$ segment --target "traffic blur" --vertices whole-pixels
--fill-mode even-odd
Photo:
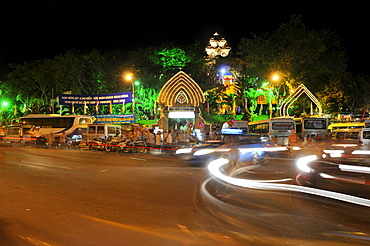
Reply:
[[[132,171],[137,168],[129,167],[132,160],[143,162],[142,166],[150,169],[141,169],[136,173],[142,173],[161,183],[163,178],[157,178],[152,172],[171,177],[173,183],[180,182],[173,186],[173,193],[182,198],[182,191],[177,188],[183,184],[184,188],[194,192],[194,187],[200,187],[192,199],[194,207],[191,213],[194,217],[186,228],[187,233],[192,236],[202,231],[208,233],[212,227],[218,234],[222,232],[245,245],[280,245],[293,244],[307,245],[317,242],[323,245],[361,245],[370,243],[370,234],[369,165],[367,160],[370,156],[370,147],[349,142],[344,138],[330,140],[311,137],[302,139],[293,145],[281,146],[265,136],[257,134],[245,134],[237,129],[223,131],[220,141],[209,141],[199,145],[189,145],[178,150],[176,156],[192,161],[177,162],[171,155],[158,155],[155,163],[145,160],[152,160],[154,156],[149,153],[163,153],[159,147],[158,152],[150,151],[144,156],[139,150],[149,150],[149,146],[138,148],[134,151],[127,148],[127,154],[119,155],[105,153],[119,150],[113,142],[106,142],[100,146],[102,151],[71,151],[72,155],[82,155],[87,152],[89,156],[102,158],[98,165],[99,169],[97,173],[106,175],[108,170],[114,166],[119,170]],[[157,194],[159,190],[147,185],[148,177],[139,182],[144,185],[140,189],[148,192],[141,196],[145,200],[151,194]],[[24,160],[22,165],[39,168],[41,160],[32,161]],[[200,179],[196,178],[193,185],[186,184],[187,175],[199,175]],[[161,169],[161,164],[174,166],[171,171]],[[67,152],[61,151],[45,150],[46,155]],[[149,207],[156,206],[165,207],[164,203],[151,202]],[[58,169],[73,171],[76,164]],[[188,167],[194,162],[199,163],[203,168]],[[130,174],[120,175],[119,180],[125,181]],[[167,199],[168,181],[163,190]],[[43,167],[54,167],[49,163],[41,163]],[[106,183],[111,187],[109,182],[118,182],[112,178]],[[34,149],[27,149],[26,153],[40,150]],[[113,200],[108,195],[103,202]],[[89,170],[90,164],[85,164],[85,169]],[[67,156],[59,159],[63,163]],[[85,157],[87,163],[93,161]],[[180,228],[185,228],[179,220]],[[140,184],[136,183],[129,190]],[[166,207],[169,212],[173,207]],[[141,204],[136,205],[132,207],[140,207]],[[235,131],[240,134],[231,134]],[[217,245],[229,245],[226,243]],[[80,172],[78,167],[76,173]]]
[[[206,166],[211,161],[220,157],[227,156],[234,159],[230,163],[234,166],[229,168],[235,168],[248,165],[266,164],[268,161],[269,153],[280,151],[285,151],[288,149],[268,141],[268,138],[262,135],[252,134],[244,134],[242,129],[223,129],[221,132],[221,138],[218,140],[211,140],[204,143],[178,149],[175,153],[178,157],[187,161],[193,164],[196,164],[202,166]]]
[[[250,162],[241,162],[240,153],[246,152],[251,156],[260,149],[244,148],[240,145],[211,160],[207,166],[207,174],[202,183],[200,190],[200,198],[207,206],[208,213],[217,214],[219,222],[227,226],[237,233],[243,233],[243,228],[252,227],[256,242],[280,245],[282,241],[296,244],[298,239],[302,243],[307,243],[313,240],[322,240],[323,245],[361,245],[370,243],[370,146],[342,139],[311,141],[299,141],[295,147],[286,146],[286,152],[279,149],[273,150],[266,155],[267,163],[254,165]]]
[[[366,150],[355,148],[338,148],[334,149],[324,149],[321,155],[308,155],[297,160],[297,167],[298,173],[296,177],[297,182],[302,185],[312,187],[333,191],[370,199],[370,150]]]

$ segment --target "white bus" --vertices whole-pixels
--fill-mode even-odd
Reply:
[[[91,116],[75,115],[71,115],[63,116],[56,114],[32,114],[22,117],[18,120],[18,124],[24,127],[29,128],[32,126],[36,127],[40,127],[41,134],[46,136],[51,133],[51,132],[57,136],[61,134],[64,131],[66,134],[66,136],[83,135],[86,131],[89,124],[92,124],[93,120]]]
[[[301,137],[304,138],[308,136],[309,135],[314,135],[316,136],[321,135],[322,138],[329,136],[330,131],[328,129],[328,121],[326,118],[316,117],[294,118],[296,117],[278,117],[278,119],[292,119],[295,121],[296,127],[296,134]]]
[[[292,130],[296,130],[296,125],[294,120],[289,118],[273,118],[275,119],[271,119],[256,121],[249,122],[249,132],[261,135],[263,135],[267,136],[270,140],[274,137],[277,137],[277,143],[283,145],[288,145],[288,136],[292,134]]]
[[[309,135],[314,135],[316,136],[320,135],[323,139],[328,136],[329,136],[328,124],[328,120],[324,118],[312,117],[313,118],[307,117],[309,118],[302,118],[301,125],[301,133],[302,131],[301,137],[305,137]],[[297,131],[298,133],[298,128]]]

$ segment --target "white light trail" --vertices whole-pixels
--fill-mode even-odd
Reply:
[[[358,173],[365,173],[370,174],[370,168],[365,166],[357,166],[351,165],[339,164],[339,169],[342,171]]]
[[[363,206],[370,207],[370,200],[368,199],[358,197],[340,193],[308,187],[300,186],[296,185],[284,184],[271,183],[264,181],[242,179],[228,176],[221,172],[220,168],[224,165],[228,163],[228,160],[224,158],[220,158],[209,163],[208,168],[209,172],[216,178],[228,183],[239,187],[255,189],[268,190],[272,190],[289,191],[298,192],[315,195],[338,200],[359,205]],[[310,155],[308,159],[313,158],[315,157],[311,156]]]

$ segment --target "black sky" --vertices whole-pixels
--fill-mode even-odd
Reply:
[[[0,60],[1,72],[8,63],[17,63],[53,56],[74,48],[85,52],[95,48],[105,51],[119,48],[132,49],[156,45],[167,41],[182,44],[192,44],[196,39],[206,44],[210,36],[216,31],[222,34],[235,49],[242,37],[251,37],[251,33],[269,32],[277,29],[282,22],[288,22],[292,14],[301,14],[306,27],[310,29],[326,28],[336,31],[348,53],[350,69],[355,75],[370,75],[370,69],[367,62],[370,52],[367,37],[367,27],[369,23],[365,6],[353,6],[318,4],[299,2],[299,7],[294,5],[271,4],[264,2],[260,4],[255,2],[240,4],[224,2],[220,4],[209,2],[203,4],[186,2],[164,3],[156,2],[147,4],[143,2],[131,3],[112,1],[73,1],[42,0],[44,1],[13,1],[1,7],[1,17]]]

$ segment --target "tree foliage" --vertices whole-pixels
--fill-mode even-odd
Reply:
[[[284,23],[275,31],[258,35],[254,34],[252,39],[242,39],[240,46],[240,53],[244,60],[250,63],[250,73],[256,77],[258,76],[270,80],[273,73],[278,72],[286,84],[291,87],[296,87],[303,82],[311,91],[316,92],[321,91],[327,83],[334,79],[337,74],[341,74],[345,72],[346,66],[346,58],[345,53],[339,39],[334,32],[327,30],[308,30],[302,22],[302,17],[294,15],[288,23]]]
[[[4,76],[4,80],[0,82],[0,99],[12,101],[12,107],[7,107],[4,114],[16,117],[30,113],[51,113],[53,108],[57,103],[55,99],[58,94],[68,91],[74,94],[97,94],[130,91],[132,83],[122,78],[128,73],[133,74],[135,81],[140,81],[140,86],[136,88],[137,103],[135,111],[140,117],[153,118],[156,113],[156,102],[158,94],[163,85],[180,69],[188,73],[199,85],[205,93],[210,112],[218,113],[228,108],[235,112],[235,106],[241,106],[248,118],[256,114],[258,96],[264,96],[270,105],[286,96],[286,92],[302,83],[319,97],[327,112],[355,111],[370,103],[368,94],[370,90],[367,79],[360,77],[354,78],[346,70],[347,58],[341,43],[335,32],[325,29],[311,30],[303,24],[302,16],[293,15],[288,23],[282,23],[277,30],[242,39],[239,45],[239,50],[226,58],[205,59],[204,44],[197,41],[193,44],[185,46],[179,46],[173,43],[165,43],[155,47],[146,47],[127,51],[116,50],[103,53],[95,49],[85,53],[75,50],[67,51],[52,58],[24,62],[20,64],[11,64],[12,71]],[[219,72],[223,66],[227,66],[237,82],[238,88],[226,88],[221,82]],[[277,82],[271,81],[271,75],[277,72],[281,79]],[[116,106],[113,112],[122,113],[122,107]],[[269,88],[263,88],[263,82],[270,81]],[[68,113],[68,107],[64,107],[63,112]],[[127,103],[126,108],[131,108]]]
[[[150,57],[154,64],[162,66],[165,69],[177,69],[185,67],[191,60],[191,58],[187,55],[185,51],[177,47],[173,47],[175,48],[165,48],[161,50],[155,50],[151,56]]]

